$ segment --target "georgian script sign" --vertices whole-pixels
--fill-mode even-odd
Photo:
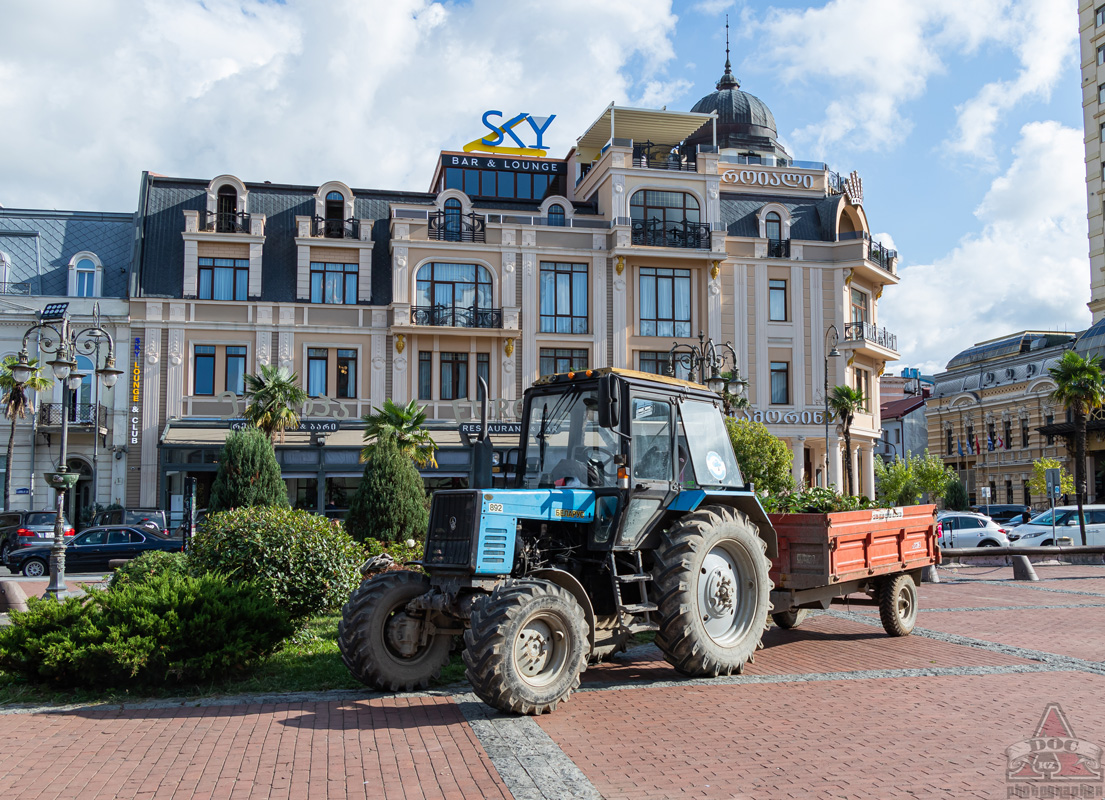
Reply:
[[[320,432],[336,432],[339,428],[339,423],[335,421],[323,420],[300,420],[298,425],[285,428],[285,432],[291,433],[296,432],[309,432],[313,433]],[[232,430],[239,431],[251,427],[250,423],[245,420],[231,420],[229,426]]]
[[[746,168],[720,170],[721,182],[763,188],[773,188],[824,191],[824,174],[810,170],[792,171],[772,167],[752,165]]]
[[[736,410],[734,416],[739,419],[745,419],[766,424],[801,425],[825,425],[825,417],[822,409],[814,409],[808,408],[801,411],[794,410],[790,411],[771,409],[763,411],[751,407]]]

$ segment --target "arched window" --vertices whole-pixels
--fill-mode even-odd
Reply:
[[[417,273],[416,304],[413,310],[413,320],[415,324],[479,328],[501,327],[501,315],[493,307],[492,277],[489,270],[481,265],[434,262],[423,265]]]
[[[708,226],[700,222],[700,208],[697,199],[689,193],[654,190],[640,190],[632,196],[630,205],[632,224],[632,243],[652,246],[706,248],[710,247],[710,236]]]
[[[773,241],[778,241],[782,239],[782,221],[780,215],[776,212],[772,211],[767,214],[765,218],[765,228],[766,238]]]
[[[76,274],[76,297],[95,297],[95,286],[96,266],[94,262],[87,258],[82,258],[77,263],[75,268]]]
[[[563,206],[559,204],[553,204],[548,208],[547,220],[548,226],[559,227],[565,226],[565,211]]]
[[[462,206],[460,201],[455,198],[448,198],[444,204],[444,210],[445,214],[444,223],[444,237],[446,241],[460,241],[461,237],[461,224]]]
[[[345,198],[339,191],[332,191],[327,194],[325,204],[325,228],[324,235],[329,238],[343,238],[344,234],[345,208]]]
[[[216,232],[232,232],[236,230],[237,214],[237,190],[231,185],[225,184],[218,188],[216,206]]]

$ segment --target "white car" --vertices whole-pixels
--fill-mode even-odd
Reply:
[[[1014,534],[1010,538],[1016,547],[1053,546],[1058,538],[1060,545],[1082,545],[1076,506],[1061,506],[1054,509],[1054,534],[1052,526],[1052,511],[1048,510],[1017,527]],[[1085,505],[1084,509],[1086,524],[1087,545],[1096,546],[1105,546],[1105,505]],[[1062,541],[1069,538],[1070,542]]]
[[[938,541],[939,546],[945,549],[983,547],[1006,547],[1011,544],[1006,529],[1000,526],[987,516],[970,512],[946,511],[940,513],[937,519],[941,526],[941,535]]]

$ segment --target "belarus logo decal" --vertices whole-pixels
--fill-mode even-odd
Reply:
[[[1102,758],[1103,750],[1099,745],[1077,739],[1059,704],[1048,704],[1032,738],[1012,745],[1006,749],[1007,761],[1006,777],[1009,782],[1028,782],[1062,784],[1086,784],[1103,781]],[[1099,793],[1087,795],[1101,797]]]

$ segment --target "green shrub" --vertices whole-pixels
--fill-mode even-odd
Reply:
[[[765,424],[747,419],[730,418],[724,421],[745,483],[751,483],[759,493],[773,495],[787,492],[793,488],[792,457],[790,450],[784,442],[773,435]]]
[[[147,582],[152,577],[165,575],[186,576],[191,574],[189,555],[183,552],[149,551],[117,568],[112,574],[108,588],[114,590],[130,584]]]
[[[423,481],[410,458],[400,453],[394,436],[385,433],[378,438],[365,468],[364,475],[351,504],[347,519],[348,530],[353,537],[362,542],[374,539],[384,542],[400,542],[410,539],[424,541],[428,524],[428,511]]]
[[[192,540],[190,554],[196,569],[221,573],[239,580],[255,580],[296,619],[337,607],[345,602],[359,582],[359,566],[365,558],[363,549],[345,531],[341,523],[307,511],[269,507],[237,509],[207,516]]]
[[[0,629],[0,668],[21,674],[31,680],[56,683],[66,686],[147,686],[215,680],[239,673],[277,647],[294,630],[287,613],[253,583],[231,583],[216,574],[192,577],[164,573],[107,592],[95,591],[84,597],[56,601],[30,599],[28,612],[11,612],[12,626]]]
[[[814,487],[796,492],[790,492],[764,498],[762,502],[767,513],[828,513],[876,508],[878,504],[865,497],[844,495],[832,489],[820,487]]]
[[[287,489],[270,440],[258,428],[249,428],[229,434],[219,456],[219,467],[211,489],[208,507],[210,513],[236,508],[262,506],[288,506]]]
[[[950,510],[965,511],[969,509],[969,498],[965,486],[958,478],[950,482],[944,497],[945,507]]]

